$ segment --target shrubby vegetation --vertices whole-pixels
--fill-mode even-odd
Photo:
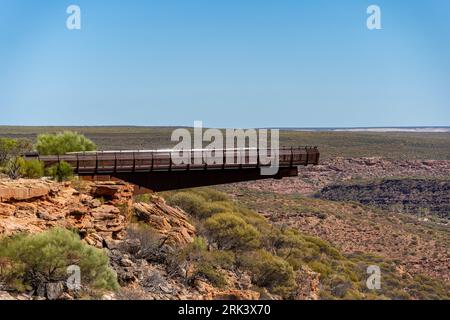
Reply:
[[[196,237],[193,242],[176,252],[172,257],[172,263],[181,264],[185,263],[185,271],[186,269],[185,279],[189,282],[191,282],[197,278],[205,278],[211,282],[214,285],[218,287],[224,287],[227,283],[224,275],[219,268],[229,268],[233,266],[235,259],[233,252],[229,251],[221,251],[217,250],[213,251],[208,250],[207,241],[204,237]],[[192,265],[193,273],[189,273]]]
[[[23,177],[34,179],[43,177],[44,175],[44,164],[40,161],[36,159],[30,160],[26,160],[22,158],[19,158],[20,174]]]
[[[218,249],[222,249],[229,250],[229,249],[240,250],[255,248],[260,245],[261,234],[254,227],[239,216],[240,214],[223,212],[222,213],[218,213],[209,218],[205,222],[205,228],[210,239],[217,245]]]
[[[0,137],[0,166],[4,166],[10,159],[21,156],[23,153],[31,151],[33,149],[32,142],[27,139],[15,139]]]
[[[70,165],[64,161],[50,168],[44,169],[43,163],[37,160],[26,160],[23,158],[24,154],[33,150],[33,145],[30,140],[24,139],[0,138],[0,172],[6,173],[10,178],[15,179],[23,177],[26,178],[38,178],[47,175],[58,181],[64,181],[69,179],[73,176],[73,171]],[[92,141],[80,134],[74,132],[66,131],[65,132],[54,134],[43,134],[38,136],[36,145],[34,147],[38,151],[40,155],[47,155],[51,154],[58,155],[69,152],[84,151],[91,151],[96,149],[96,145]]]
[[[0,171],[8,175],[11,179],[16,179],[29,174],[34,177],[34,176],[39,175],[40,171],[33,170],[32,166],[36,169],[35,163],[31,164],[27,163],[22,157],[23,154],[32,150],[32,142],[26,139],[22,139],[0,138]]]
[[[200,236],[193,244],[185,248],[178,256],[178,262],[187,261],[195,265],[196,275],[201,275],[216,285],[223,285],[223,269],[235,270],[240,269],[250,272],[253,283],[285,298],[292,298],[296,288],[295,277],[297,271],[304,265],[320,274],[321,294],[322,299],[409,299],[413,298],[431,299],[436,298],[449,299],[446,285],[427,277],[419,279],[402,278],[395,270],[395,263],[372,255],[361,254],[345,255],[327,242],[315,237],[305,235],[291,228],[273,226],[257,213],[239,205],[224,194],[209,188],[199,188],[180,192],[167,192],[163,194],[169,204],[179,206],[193,216]],[[376,291],[368,290],[366,286],[366,267],[373,264],[380,265],[383,277],[382,289]],[[218,263],[212,257],[227,255],[234,257],[225,263]]]
[[[19,291],[34,290],[47,283],[52,282],[65,281],[67,277],[67,267],[73,265],[80,266],[82,286],[88,289],[100,290],[113,290],[117,288],[116,274],[108,267],[108,258],[103,251],[83,243],[75,233],[64,229],[53,229],[48,231],[31,235],[23,234],[7,238],[3,238],[0,242],[0,281]]]
[[[59,182],[65,181],[70,179],[73,175],[73,170],[70,164],[64,161],[62,161],[57,164],[47,169],[47,175],[51,177],[55,180]]]
[[[253,282],[260,287],[267,287],[270,291],[283,296],[289,296],[295,287],[295,275],[293,267],[285,260],[278,256],[274,255],[263,249],[246,253],[240,257],[240,263],[246,268],[251,271]]]
[[[96,150],[96,146],[94,142],[87,138],[83,135],[75,132],[65,131],[60,133],[54,134],[40,134],[37,138],[37,142],[35,146],[40,155],[61,155],[69,152],[73,152],[92,151]]]

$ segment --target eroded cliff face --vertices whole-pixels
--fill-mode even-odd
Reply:
[[[89,244],[101,248],[105,246],[107,241],[117,239],[123,239],[126,227],[131,214],[133,187],[124,183],[111,182],[86,183],[75,185],[68,183],[58,183],[46,180],[2,180],[0,184],[0,236],[10,236],[22,232],[34,233],[43,231],[54,227],[73,228],[79,231],[80,236]]]

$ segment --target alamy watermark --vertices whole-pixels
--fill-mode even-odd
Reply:
[[[81,271],[79,266],[77,265],[69,265],[71,266],[67,267],[66,271],[69,276],[66,281],[66,285],[69,290],[80,290],[81,288]]]
[[[66,26],[68,30],[81,30],[81,9],[79,5],[72,4],[67,7],[66,12],[69,15],[66,20]],[[373,5],[368,6],[366,12],[370,16],[368,16],[366,21],[366,25],[369,30],[382,30],[381,19],[381,7],[375,4],[371,4]]]
[[[225,129],[224,132],[218,129],[211,129],[203,130],[203,125],[202,121],[195,121],[193,132],[185,128],[180,128],[173,131],[170,139],[175,142],[180,142],[172,149],[172,162],[176,165],[200,165],[204,164],[209,165],[238,164],[260,164],[260,175],[274,175],[278,173],[279,165],[279,129]],[[204,146],[205,141],[208,145]]]
[[[367,28],[370,30],[380,30],[382,29],[381,22],[381,8],[377,5],[370,5],[367,9],[366,11],[369,16],[366,21]]]
[[[68,6],[65,13],[69,14],[69,15],[66,20],[66,26],[68,30],[80,30],[81,28],[81,8],[77,5],[73,5]]]
[[[369,276],[366,282],[366,285],[368,289],[373,290],[380,290],[381,288],[381,271],[379,266],[375,265],[370,265],[369,267],[368,265],[366,272]]]

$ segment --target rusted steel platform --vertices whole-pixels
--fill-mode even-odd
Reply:
[[[278,150],[279,154],[278,172],[273,175],[261,175],[261,168],[270,166],[270,163],[265,163],[261,160],[264,155],[270,156],[270,149],[262,151],[258,149],[228,149],[214,150],[216,156],[222,160],[217,163],[207,160],[212,150],[191,150],[192,159],[186,163],[180,164],[173,159],[173,150],[103,151],[76,153],[57,156],[27,156],[41,160],[47,168],[62,161],[70,164],[77,175],[89,177],[100,176],[111,176],[132,183],[140,187],[156,191],[162,191],[235,182],[273,178],[279,179],[283,177],[298,175],[297,166],[318,165],[320,153],[316,147],[283,147]],[[199,160],[197,164],[194,160],[194,156]]]

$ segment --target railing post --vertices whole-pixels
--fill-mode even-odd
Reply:
[[[291,147],[291,154],[290,163],[290,167],[294,166],[293,165],[293,160],[294,156],[293,147]]]
[[[306,153],[306,161],[305,166],[307,166],[309,162],[309,151],[308,147],[305,147]]]
[[[226,157],[226,153],[224,152],[226,152],[225,148],[222,148],[223,153],[223,157],[222,170],[226,169],[225,168]]]
[[[133,151],[132,155],[133,153],[133,163],[132,172],[135,172],[136,167],[136,163],[135,154]]]
[[[258,146],[257,151],[257,162],[256,167],[259,168],[260,166],[260,150]],[[267,150],[266,153],[267,155]]]
[[[151,162],[151,167],[150,171],[153,171],[154,167],[154,152],[152,152],[151,155],[152,155]]]

